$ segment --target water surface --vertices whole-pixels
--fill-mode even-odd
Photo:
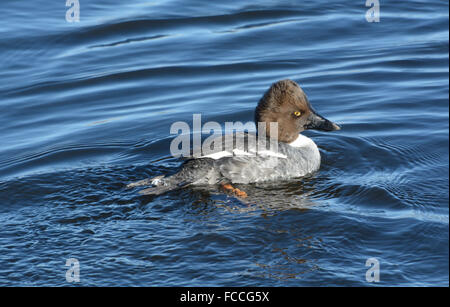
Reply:
[[[320,286],[367,286],[365,261],[372,256],[380,261],[380,286],[449,286],[449,224],[448,15],[448,1],[382,1],[380,23],[367,23],[365,1],[246,1],[141,1],[81,0],[80,23],[67,23],[65,1],[1,1],[0,30],[0,119],[2,123],[0,157],[0,286],[66,286],[66,258],[78,258],[81,270],[81,286]],[[305,132],[321,147],[322,169],[309,177],[280,183],[241,186],[254,200],[248,203],[208,188],[185,189],[158,197],[145,197],[125,188],[126,183],[176,171],[182,162],[170,156],[170,125],[177,121],[191,122],[193,113],[202,114],[203,121],[250,121],[257,101],[271,83],[288,77],[302,85],[315,109],[344,128],[337,133]]]

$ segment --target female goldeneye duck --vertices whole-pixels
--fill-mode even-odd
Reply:
[[[339,126],[318,114],[311,106],[305,94],[298,84],[291,80],[282,80],[273,84],[260,100],[255,110],[255,123],[265,123],[265,131],[260,131],[259,135],[264,135],[265,140],[277,140],[276,151],[258,149],[258,141],[263,138],[247,133],[235,133],[232,137],[233,141],[231,149],[187,160],[182,166],[179,172],[169,177],[161,176],[132,183],[126,187],[131,187],[151,185],[151,187],[139,192],[145,195],[159,195],[168,191],[191,185],[220,184],[224,190],[231,192],[240,197],[247,197],[246,193],[233,187],[232,184],[237,183],[244,184],[265,181],[283,180],[305,176],[318,170],[320,166],[320,153],[315,143],[309,138],[300,134],[303,130],[312,129],[324,131],[340,130]],[[272,130],[270,123],[277,123],[278,129]],[[225,142],[225,137],[219,137],[220,141]],[[276,131],[276,135],[271,135],[272,131]]]

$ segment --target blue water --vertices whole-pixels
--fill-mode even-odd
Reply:
[[[365,1],[223,1],[144,1],[80,0],[80,23],[67,23],[65,0],[5,1],[0,2],[0,140],[0,286],[67,286],[65,260],[75,257],[80,263],[80,285],[85,286],[404,286],[449,286],[449,64],[448,1],[380,1],[381,20],[377,23],[367,23]],[[321,149],[322,168],[312,176],[279,183],[240,186],[252,201],[248,204],[213,187],[188,188],[156,197],[144,197],[124,186],[130,182],[177,171],[182,161],[170,156],[170,125],[177,121],[191,122],[193,113],[201,113],[204,121],[252,121],[254,106],[271,83],[289,77],[301,85],[313,106],[324,116],[342,125],[342,130],[334,133],[306,131]],[[380,282],[366,282],[366,259],[375,257],[380,263]]]

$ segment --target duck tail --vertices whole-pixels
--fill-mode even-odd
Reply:
[[[176,189],[176,187],[171,184],[170,180],[166,180],[170,178],[171,177],[165,178],[165,176],[163,175],[150,179],[150,182],[152,186],[143,190],[139,191],[139,194],[144,195],[160,195],[172,190]]]
[[[144,195],[160,195],[172,190],[175,190],[182,187],[186,185],[184,184],[178,183],[178,185],[172,176],[166,177],[163,175],[152,178],[146,179],[132,183],[128,184],[126,188],[132,188],[142,186],[146,186],[150,185],[152,186],[143,190],[139,191],[139,194]]]

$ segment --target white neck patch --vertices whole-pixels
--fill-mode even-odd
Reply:
[[[295,147],[302,147],[311,146],[312,144],[316,144],[311,139],[303,135],[299,134],[297,138],[297,139],[290,143],[289,144],[290,146]]]

